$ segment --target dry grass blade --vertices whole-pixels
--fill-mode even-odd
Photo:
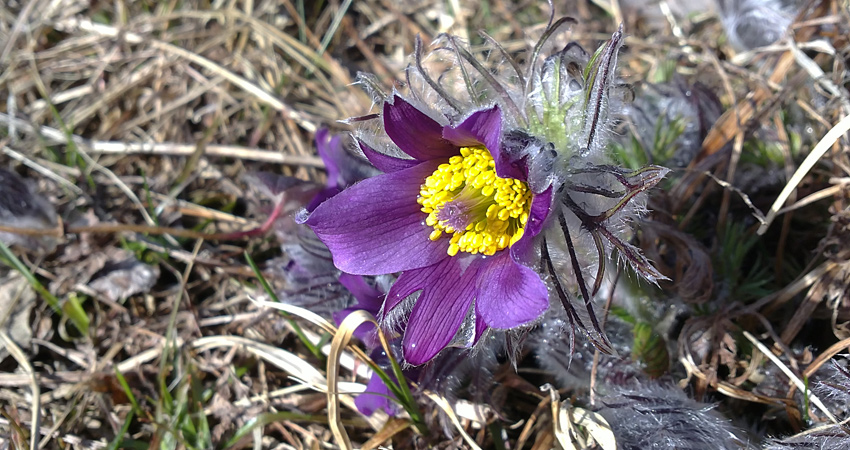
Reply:
[[[197,151],[197,145],[183,144],[165,142],[151,143],[130,143],[110,141],[89,141],[73,134],[71,139],[79,146],[94,154],[117,154],[121,155],[148,154],[164,156],[188,156]],[[208,156],[227,157],[262,162],[294,165],[323,168],[324,164],[320,157],[316,156],[286,154],[284,153],[230,145],[207,145],[204,149],[204,154]],[[48,143],[62,143],[66,141],[66,137],[63,132],[54,128],[44,126],[36,128],[26,121],[12,117],[6,114],[0,113],[0,124],[16,127],[27,132],[37,132],[47,138]],[[17,159],[21,158],[20,154],[4,147],[4,152]]]
[[[16,361],[24,372],[28,374],[30,378],[30,386],[32,399],[31,412],[32,416],[30,430],[30,449],[36,449],[41,447],[38,440],[41,420],[41,411],[40,400],[41,396],[39,383],[36,378],[36,374],[26,355],[16,343],[4,332],[0,329],[0,341]]]
[[[789,46],[797,62],[810,76],[814,81],[820,85],[831,95],[840,99],[844,112],[850,114],[850,103],[844,91],[833,83],[826,75],[822,69],[818,66],[816,62],[803,52],[794,41],[790,38]],[[830,48],[827,52],[833,55],[835,54],[835,50]]]
[[[271,93],[267,92],[258,86],[222,67],[209,59],[171,44],[150,39],[134,33],[127,33],[110,26],[99,24],[84,19],[82,20],[70,20],[64,24],[71,28],[77,28],[107,37],[121,37],[128,42],[137,44],[145,42],[155,48],[170,54],[175,55],[197,64],[224,78],[254,96],[259,100],[277,110],[285,112],[298,121],[304,129],[311,132],[315,132],[315,125],[288,107]]]
[[[579,448],[593,447],[594,443],[604,450],[615,450],[618,448],[615,436],[608,422],[600,414],[578,407],[574,407],[567,401],[563,401],[559,409],[559,421],[562,427],[564,423],[568,424],[568,431],[561,430],[561,433],[568,433],[571,439],[582,429],[586,431],[589,439],[585,446]],[[558,434],[558,430],[556,430],[556,435],[561,443],[562,439]]]
[[[320,158],[316,156],[291,155],[282,153],[236,146],[216,145],[206,145],[203,151],[204,156],[217,156],[272,163],[305,166],[323,168],[324,164]],[[111,142],[91,142],[91,152],[98,154],[119,154],[123,155],[138,154],[150,154],[176,156],[191,156],[197,149],[196,145],[168,143],[133,143]]]
[[[763,313],[767,313],[793,299],[798,293],[811,286],[827,273],[835,268],[836,263],[830,261],[826,261],[810,271],[782,289],[772,293],[760,299],[751,305],[747,310],[756,311],[765,306]]]
[[[534,429],[534,426],[539,418],[541,416],[552,401],[551,396],[544,396],[537,405],[535,409],[526,421],[526,423],[517,440],[516,448],[519,450],[523,449],[525,444],[531,436]]]
[[[453,408],[445,398],[433,392],[427,392],[426,395],[448,416],[450,420],[467,444],[469,449],[476,450],[483,450],[476,442],[465,430]]]
[[[547,383],[541,387],[541,391],[549,392],[549,401],[550,411],[552,418],[552,431],[556,440],[564,450],[577,450],[575,440],[571,430],[571,425],[568,420],[562,424],[563,416],[559,413],[563,406],[560,400],[560,395],[554,387]]]
[[[383,443],[392,438],[392,437],[410,427],[410,421],[392,418],[371,438],[362,445],[361,450],[371,450],[380,447]]]
[[[771,207],[766,217],[764,222],[757,231],[759,235],[764,234],[788,198],[805,176],[814,166],[838,140],[850,130],[850,115],[843,118],[834,126],[830,129],[812,150],[788,182]]]
[[[398,389],[387,385],[412,417],[409,422],[416,424],[421,423],[421,416],[417,408],[410,409],[410,404],[413,400],[403,373],[392,357],[393,353],[389,342],[373,316],[364,310],[358,310],[352,312],[345,318],[336,332],[330,345],[327,364],[328,384],[328,414],[332,432],[336,441],[341,448],[351,448],[351,443],[341,421],[339,403],[339,370],[344,349],[348,346],[356,329],[362,325],[368,323],[374,325],[380,342],[385,354],[389,356],[393,369],[394,375],[398,381]],[[372,414],[370,423],[376,430],[382,428],[387,419],[387,414],[378,411]],[[360,349],[352,346],[352,350],[363,360],[376,367]],[[391,383],[391,380],[381,373],[384,383]],[[357,407],[349,404],[350,407]]]
[[[806,391],[805,383],[795,374],[775,355],[763,344],[750,333],[744,330],[743,335],[778,367],[800,391]],[[834,423],[838,423],[838,421],[830,411],[814,393],[808,392],[808,396],[812,403],[816,406]]]
[[[560,401],[558,392],[552,387],[547,385],[542,389],[549,391],[550,395],[553,423],[553,431],[555,438],[564,450],[581,450],[598,446],[605,450],[617,450],[616,439],[606,419],[597,413],[573,406],[569,400]]]
[[[208,336],[196,340],[191,343],[193,348],[199,351],[215,348],[239,346],[258,357],[273,364],[286,372],[317,390],[322,391],[326,385],[326,380],[322,373],[299,356],[274,346],[253,340],[237,336]]]
[[[304,308],[289,304],[255,299],[251,297],[251,301],[259,307],[266,307],[282,311],[299,317],[312,323],[321,328],[326,332],[333,334],[337,334],[337,328],[327,320],[315,313]]]
[[[340,357],[344,349],[349,343],[356,329],[364,323],[372,323],[377,327],[377,323],[367,311],[358,310],[348,315],[333,338],[327,364],[328,386],[327,394],[328,400],[328,413],[331,430],[338,445],[345,450],[349,450],[353,448],[350,440],[341,420],[338,388],[339,380]],[[382,344],[386,344],[386,340],[380,332]],[[385,350],[389,351],[388,345],[385,345]]]
[[[751,211],[754,218],[759,221],[763,225],[766,221],[764,214],[753,204],[748,195],[739,189],[737,189],[732,183],[720,179],[710,172],[706,171],[703,174],[710,178],[724,189],[724,204],[728,212],[728,195],[731,192],[735,192]],[[725,217],[725,214],[718,214],[722,217]]]
[[[841,184],[837,184],[821,190],[807,196],[786,207],[780,209],[777,213],[777,215],[781,215],[790,212],[808,205],[823,199],[829,198],[841,192],[844,188]]]
[[[262,307],[266,307],[279,310],[306,320],[319,327],[325,332],[332,335],[336,335],[339,329],[322,317],[306,309],[290,304],[258,300],[251,298],[251,301],[258,306]],[[343,352],[340,356],[340,363],[345,367],[362,378],[368,378],[368,367],[363,365],[359,365],[355,363],[355,359],[350,354]],[[359,348],[351,347],[352,353],[360,360],[368,363],[371,359]],[[321,342],[321,336],[304,329],[307,338],[314,342]],[[373,425],[383,421],[379,414],[375,413],[369,422]],[[332,347],[329,343],[321,348],[324,353],[329,355]]]

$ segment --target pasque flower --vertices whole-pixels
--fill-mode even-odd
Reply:
[[[410,159],[395,158],[360,144],[366,156],[383,174],[358,183],[318,206],[305,222],[330,249],[337,267],[347,273],[369,275],[402,272],[388,293],[383,308],[384,315],[416,291],[422,291],[411,310],[403,340],[404,359],[415,366],[429,361],[454,339],[468,315],[474,314],[474,332],[468,344],[474,343],[488,327],[508,329],[533,321],[549,306],[547,288],[536,272],[522,262],[514,250],[526,247],[539,232],[549,210],[551,194],[533,195],[522,178],[500,177],[497,173],[515,172],[500,154],[503,118],[499,106],[476,111],[456,124],[442,125],[396,94],[393,101],[384,104],[383,123],[387,134]]]
[[[511,330],[531,324],[550,306],[550,297],[559,299],[573,328],[583,329],[599,349],[612,351],[594,314],[592,298],[601,283],[606,259],[614,250],[642,276],[653,281],[661,276],[626,239],[627,221],[642,210],[634,199],[661,179],[667,170],[651,166],[632,172],[612,165],[605,150],[611,121],[628,91],[616,78],[616,63],[623,36],[621,29],[592,56],[572,42],[546,59],[539,56],[545,43],[560,26],[572,21],[566,18],[551,24],[529,56],[526,71],[485,34],[505,62],[489,70],[452,36],[443,36],[428,57],[445,69],[435,80],[424,68],[420,41],[407,74],[408,95],[384,94],[372,77],[360,76],[360,81],[382,106],[381,114],[351,120],[362,126],[356,135],[365,157],[383,173],[351,186],[300,217],[329,248],[337,269],[356,275],[401,274],[388,292],[379,317],[388,329],[401,324],[403,357],[414,366],[428,362],[447,346],[471,347],[489,330]]]

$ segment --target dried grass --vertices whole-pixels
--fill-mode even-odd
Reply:
[[[555,444],[559,403],[532,390],[553,377],[526,366],[485,405],[432,392],[423,404],[428,421],[448,416],[448,434],[434,428],[430,436],[418,436],[406,418],[360,417],[349,394],[362,391],[367,357],[360,348],[323,347],[342,363],[338,374],[299,341],[291,324],[254,299],[262,295],[243,252],[268,261],[281,250],[269,235],[234,241],[204,239],[258,226],[270,208],[241,181],[246,173],[262,170],[322,182],[322,164],[311,143],[318,127],[347,131],[340,119],[372,113],[371,99],[352,83],[357,71],[374,72],[387,90],[400,83],[417,34],[426,42],[446,30],[480,44],[480,28],[509,52],[525,49],[549,19],[547,2],[365,1],[136,1],[27,0],[6,2],[0,8],[0,142],[4,165],[34,180],[66,225],[56,251],[41,254],[20,251],[21,259],[63,305],[79,301],[91,324],[83,331],[41,301],[31,312],[32,342],[17,345],[0,330],[0,338],[13,357],[0,362],[0,448],[214,447],[325,448],[333,440],[376,449],[379,445],[500,448],[504,436],[518,447],[547,448]],[[799,386],[833,356],[847,348],[850,301],[835,280],[846,280],[846,220],[850,206],[847,71],[847,6],[838,1],[814,1],[792,26],[795,40],[736,55],[723,39],[720,23],[710,16],[676,17],[665,2],[661,22],[637,19],[627,1],[580,1],[563,12],[579,18],[571,38],[593,45],[623,19],[631,35],[621,63],[626,80],[640,84],[670,70],[715,89],[728,107],[689,166],[679,172],[674,185],[649,201],[659,225],[646,245],[678,271],[669,292],[691,292],[701,282],[716,286],[692,298],[706,308],[691,315],[671,344],[679,372],[699,396],[710,393],[733,409],[736,399],[795,411]],[[773,223],[764,254],[782,259],[769,293],[746,301],[735,298],[705,267],[717,253],[728,222],[745,221],[752,209],[764,210],[774,202],[759,235]],[[783,189],[756,187],[744,165],[754,134],[782,125],[800,133],[804,155],[792,153],[791,138],[779,132],[784,162],[771,170],[789,180]],[[128,253],[162,271],[152,288],[115,302],[90,288],[88,283],[120,258]],[[336,329],[308,312],[286,307],[314,345],[329,343]],[[686,254],[695,224],[701,222],[706,255]],[[800,220],[802,215],[841,224],[814,236]],[[728,347],[743,332],[762,351]],[[762,355],[789,371],[787,377],[767,374]],[[821,238],[830,243],[829,260],[811,252]],[[751,335],[768,334],[777,345],[769,351]],[[784,432],[803,425],[790,411]],[[833,328],[806,342],[824,322]],[[776,376],[769,393],[763,377]]]

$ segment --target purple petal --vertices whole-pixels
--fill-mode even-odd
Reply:
[[[315,135],[317,151],[319,155],[324,163],[327,174],[327,187],[331,188],[335,188],[339,186],[340,172],[340,168],[337,162],[341,159],[339,153],[344,151],[341,144],[341,138],[338,136],[331,136],[329,130],[323,128],[318,130]]]
[[[382,409],[392,416],[394,412],[394,406],[390,398],[395,398],[381,378],[377,374],[373,373],[367,385],[366,390],[355,398],[355,405],[359,411],[365,415],[370,416],[376,411]]]
[[[333,313],[333,319],[337,325],[341,324],[344,319],[350,314],[355,311],[362,310],[367,312],[374,316],[377,316],[383,302],[384,294],[379,290],[369,285],[362,276],[343,273],[339,276],[339,282],[357,299],[357,304]],[[375,348],[379,346],[380,342],[375,332],[375,326],[368,322],[360,325],[354,332],[353,335],[366,344],[368,348]]]
[[[361,341],[366,344],[367,348],[376,348],[381,345],[378,336],[374,332],[376,328],[373,323],[366,322],[358,326],[353,333],[354,336]],[[337,326],[338,326],[353,312],[364,309],[356,305],[355,305],[333,313],[332,316]]]
[[[499,177],[519,179],[524,181],[528,181],[529,165],[529,157],[524,150],[533,145],[540,145],[535,143],[536,139],[529,135],[523,132],[507,133],[502,139],[500,151],[494,153],[494,157],[496,173]],[[540,155],[535,158],[542,162],[546,159],[546,155]],[[541,189],[548,187],[548,184]],[[530,186],[534,188],[537,186]]]
[[[496,164],[497,175],[503,178],[527,179],[527,171],[520,162],[510,160],[508,156],[503,153],[501,145],[502,115],[498,105],[488,109],[475,112],[456,127],[443,127],[443,137],[459,147],[471,147],[483,145],[489,150]]]
[[[371,162],[374,167],[385,173],[395,172],[401,170],[412,167],[420,163],[419,161],[412,159],[403,159],[390,156],[379,152],[361,142],[360,147],[367,159]]]
[[[443,127],[437,122],[396,94],[393,104],[385,103],[383,114],[384,126],[387,134],[402,151],[417,160],[424,161],[441,158],[447,158],[459,154],[458,147],[445,140],[442,135]]]
[[[345,272],[358,275],[375,275],[391,273],[428,266],[445,258],[449,243],[448,239],[433,241],[429,239],[431,229],[423,224],[426,217],[416,200],[422,183],[442,161],[429,161],[408,169],[367,179],[347,189],[321,204],[305,222],[331,251],[336,267]]]
[[[529,219],[524,232],[523,237],[529,236],[533,238],[539,234],[552,208],[552,196],[553,190],[551,187],[544,192],[533,197],[529,212]]]
[[[499,151],[495,151],[491,150],[491,154],[494,158],[496,174],[502,178],[511,178],[526,181],[528,180],[528,165],[526,159],[528,158],[515,159],[500,149]]]
[[[335,187],[327,187],[315,194],[305,208],[309,212],[314,211],[319,205],[325,201],[341,192],[341,188]]]
[[[544,192],[533,197],[529,212],[529,219],[524,229],[523,237],[510,248],[511,255],[514,260],[530,266],[535,256],[532,248],[534,239],[541,231],[552,209],[552,199],[553,189],[551,187]]]
[[[383,309],[381,313],[381,321],[385,318],[387,313],[397,306],[403,300],[415,292],[423,289],[431,280],[434,271],[437,266],[437,264],[423,268],[408,270],[403,272],[392,286],[387,294]]]
[[[442,136],[457,147],[473,147],[483,145],[492,153],[497,153],[500,147],[501,135],[502,117],[501,112],[498,106],[493,106],[492,108],[475,112],[455,127],[443,127]]]
[[[476,314],[475,331],[475,335],[472,343],[473,347],[478,341],[486,330],[489,328],[486,323],[481,316]]]
[[[450,343],[459,329],[473,301],[476,289],[475,285],[480,259],[473,260],[465,269],[461,264],[461,258],[449,257],[430,269],[431,276],[414,306],[409,318],[403,340],[403,352],[406,362],[415,365],[424,364],[433,358]]]
[[[354,296],[357,301],[357,308],[368,312],[376,317],[383,303],[384,295],[381,291],[376,288],[369,285],[362,276],[354,275],[346,273],[342,273],[339,277],[339,282]]]
[[[501,252],[483,263],[478,275],[478,293],[476,303],[476,314],[482,318],[488,326],[499,329],[510,329],[527,323],[537,318],[545,311],[549,304],[547,288],[536,272],[529,268],[514,261],[508,252]]]

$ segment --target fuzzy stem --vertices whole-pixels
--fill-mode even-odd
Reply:
[[[599,335],[601,342],[597,342],[592,337],[591,340],[597,348],[602,352],[610,355],[614,353],[613,349],[604,332],[599,324],[593,308],[592,299],[588,291],[568,228],[563,212],[558,214],[558,219],[565,238],[573,269],[581,293],[584,298],[584,303],[594,329]]]

